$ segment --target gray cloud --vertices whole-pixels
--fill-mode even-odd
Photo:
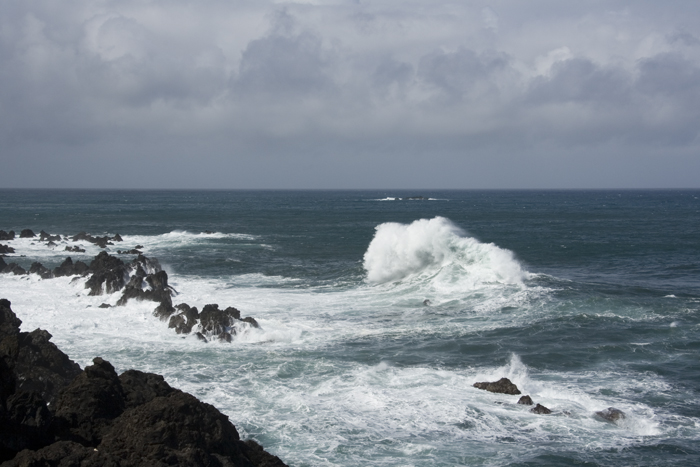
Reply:
[[[334,2],[296,3],[203,1],[195,8],[190,2],[79,1],[58,5],[47,0],[7,3],[0,18],[0,174],[1,186],[96,186],[90,177],[101,172],[101,184],[116,187],[211,187],[212,180],[220,188],[422,186],[461,188],[508,187],[699,186],[688,174],[698,167],[700,108],[700,6],[682,1],[661,4],[649,1],[567,5],[551,1],[456,4],[448,2]],[[139,167],[139,177],[123,167]],[[635,171],[623,172],[634,161]]]

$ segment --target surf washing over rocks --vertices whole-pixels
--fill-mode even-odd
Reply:
[[[695,192],[434,192],[424,194],[371,192],[53,192],[4,191],[0,206],[1,229],[21,233],[2,241],[6,274],[0,274],[0,288],[26,329],[49,329],[57,346],[82,367],[91,367],[99,355],[119,374],[131,369],[163,375],[165,383],[216,407],[232,421],[242,439],[253,439],[289,465],[575,465],[586,462],[602,465],[689,465],[700,459],[696,450],[700,409],[694,395],[700,384],[692,369],[698,365],[692,349],[700,330],[700,291],[696,282],[700,252],[694,228],[698,207]],[[489,391],[512,384],[521,394]],[[26,228],[46,235],[20,236]],[[402,202],[377,202],[400,197]]]

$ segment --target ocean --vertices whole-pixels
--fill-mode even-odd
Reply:
[[[0,298],[9,298],[25,332],[41,327],[53,335],[52,341],[84,368],[98,355],[111,362],[120,373],[131,368],[162,374],[171,385],[191,393],[228,415],[244,439],[252,437],[291,466],[620,466],[700,465],[700,191],[121,191],[1,190],[0,195],[0,229],[70,235],[85,231],[95,236],[120,234],[124,241],[107,247],[110,254],[140,246],[145,256],[159,259],[177,293],[174,304],[234,306],[261,324],[235,336],[233,342],[202,342],[193,335],[180,336],[152,314],[156,303],[131,301],[125,307],[99,308],[102,303],[115,305],[121,294],[89,296],[82,277],[41,278],[37,275],[0,275]],[[68,257],[88,263],[101,249],[88,242],[61,241],[53,248],[33,237],[0,242],[17,250],[3,259],[28,269],[35,260],[52,269]],[[474,382],[495,381],[505,376],[552,414],[534,414],[514,396],[487,392],[473,387]],[[612,406],[626,415],[613,423],[594,414]],[[80,245],[86,253],[66,252],[65,246]],[[128,262],[134,255],[117,255]]]

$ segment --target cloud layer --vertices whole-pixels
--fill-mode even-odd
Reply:
[[[575,6],[553,1],[445,2],[405,2],[315,1],[294,3],[255,1],[69,1],[31,0],[5,3],[0,18],[0,185],[7,187],[244,188],[501,188],[700,187],[700,3],[687,1],[588,2]]]

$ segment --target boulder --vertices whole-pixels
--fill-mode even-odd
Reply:
[[[492,392],[513,395],[517,395],[521,394],[521,393],[515,384],[512,383],[509,379],[505,377],[496,382],[480,382],[474,383],[474,387]]]
[[[43,230],[42,229],[39,235],[41,241],[46,241],[51,242],[58,241],[62,240],[60,235],[52,235],[48,233]]]
[[[530,408],[530,412],[537,414],[551,414],[551,410],[545,407],[538,403],[536,406],[531,409]]]
[[[524,395],[526,396],[522,396],[518,401],[517,404],[526,405],[533,405],[534,403],[530,396],[528,395]]]
[[[83,275],[87,273],[89,269],[88,265],[81,261],[78,261],[74,263],[70,257],[67,257],[61,265],[57,267],[52,271],[53,277],[59,277],[77,275]]]
[[[0,241],[14,240],[15,236],[15,232],[11,230],[10,232],[5,232],[4,230],[0,230]]]
[[[20,234],[20,238],[31,238],[36,236],[34,232],[30,229],[23,229]]]
[[[200,323],[200,330],[207,335],[218,335],[227,331],[240,316],[240,312],[236,308],[229,307],[225,310],[221,310],[218,308],[218,304],[209,304],[204,306],[204,307],[199,315]]]
[[[78,246],[66,246],[65,249],[65,251],[80,253],[85,253],[86,251],[85,249],[81,248]]]
[[[620,410],[613,407],[610,407],[601,411],[595,412],[595,416],[603,420],[614,423],[618,421],[627,418],[624,412]]]

